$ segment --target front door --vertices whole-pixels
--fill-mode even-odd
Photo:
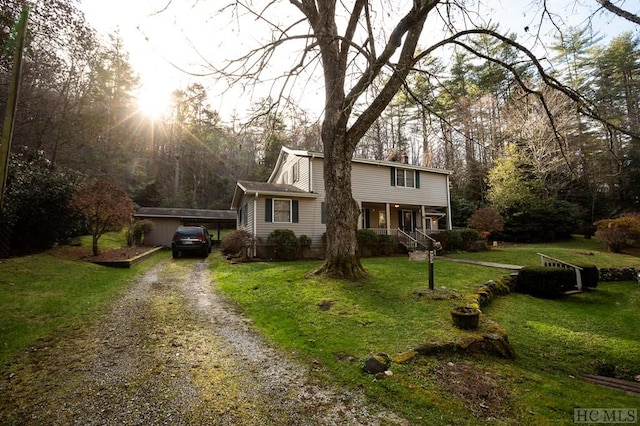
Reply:
[[[404,232],[412,232],[415,228],[413,211],[409,210],[402,210],[401,219],[402,219],[401,228]]]

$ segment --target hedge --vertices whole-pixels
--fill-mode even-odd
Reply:
[[[518,281],[516,291],[538,297],[549,298],[560,297],[564,292],[575,289],[576,285],[576,280],[575,271],[572,269],[548,267],[543,267],[526,267],[520,270],[518,277]]]

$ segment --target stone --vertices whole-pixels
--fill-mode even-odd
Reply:
[[[634,281],[638,279],[637,270],[633,267],[626,268],[599,268],[599,277],[598,281],[608,282],[629,281]]]
[[[379,353],[371,357],[366,360],[363,368],[365,372],[370,374],[374,374],[382,373],[388,369],[391,363],[391,359],[388,355],[383,353]]]
[[[395,363],[400,364],[404,364],[412,360],[418,353],[415,351],[410,351],[406,352],[400,353],[393,357],[392,360]]]
[[[411,251],[413,252],[409,252],[409,260],[411,261],[422,262],[426,262],[428,259],[428,252],[424,251]]]
[[[460,338],[456,340],[456,346],[461,349],[465,350],[470,346],[477,340],[475,337],[471,336],[466,336]]]

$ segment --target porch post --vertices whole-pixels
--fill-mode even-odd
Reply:
[[[257,255],[257,218],[258,214],[257,213],[258,193],[256,192],[254,200],[253,217],[252,231],[253,239],[253,244],[252,242],[253,247],[252,249],[253,253],[252,257],[256,257]]]
[[[446,211],[447,215],[447,230],[452,230],[452,219],[451,204],[450,187],[449,182],[450,184],[450,177],[448,174],[446,177],[446,181],[447,205]]]
[[[390,204],[388,203],[385,204],[386,214],[386,219],[387,235],[391,235],[391,228],[390,221],[391,223]]]
[[[357,203],[359,207],[359,212],[360,212],[357,225],[357,229],[361,229],[363,228],[364,214],[362,207],[362,203],[361,201],[357,201]]]
[[[421,205],[421,217],[422,229],[423,233],[427,233],[425,213],[425,206],[423,205]]]

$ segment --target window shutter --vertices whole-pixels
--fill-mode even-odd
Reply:
[[[414,181],[415,185],[415,188],[419,189],[420,187],[420,172],[419,170],[415,170],[415,177]]]
[[[390,170],[390,174],[391,186],[396,186],[396,169],[393,167],[391,167]]]
[[[322,202],[321,203],[321,222],[322,224],[326,224],[327,219],[326,216],[326,206],[324,201]]]
[[[266,198],[265,201],[265,222],[271,222],[273,221],[272,216],[272,210],[273,200],[270,198]]]
[[[299,212],[298,205],[298,200],[292,200],[292,222],[294,223],[298,223],[299,221],[299,217],[298,210]]]

